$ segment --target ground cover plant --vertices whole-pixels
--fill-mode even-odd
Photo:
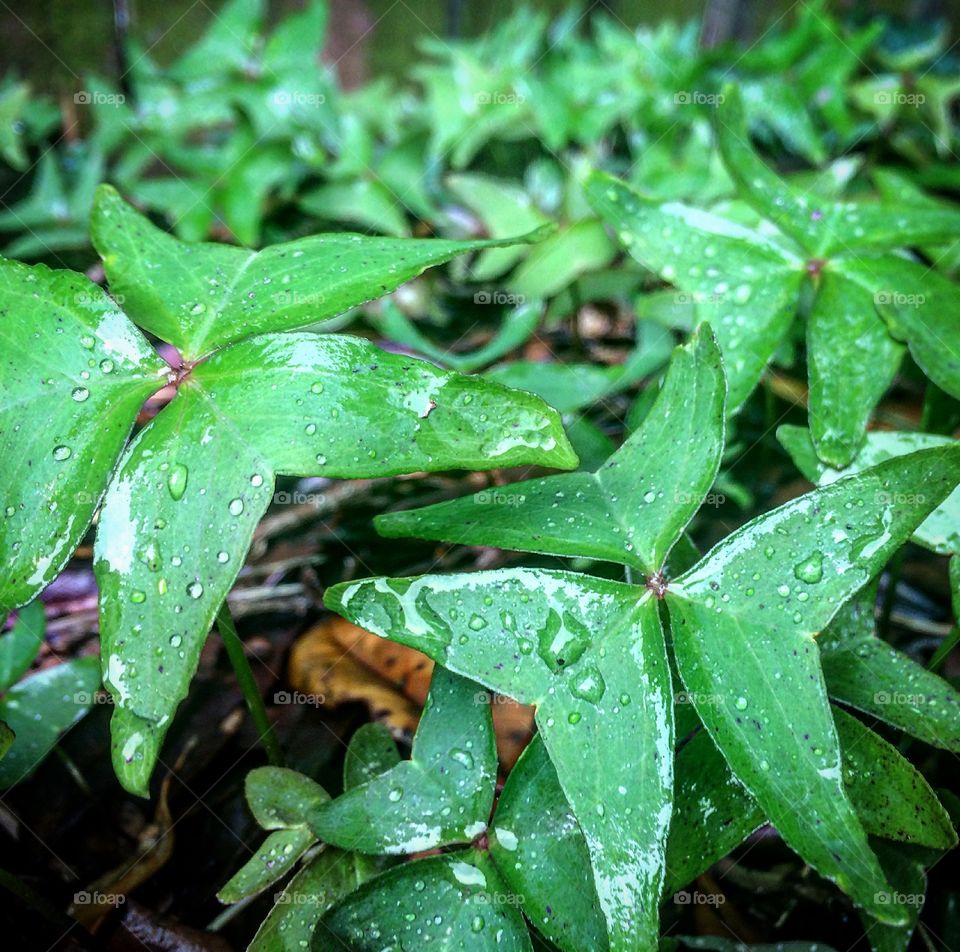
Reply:
[[[258,0],[228,0],[192,44],[158,60],[137,28],[118,34],[120,69],[76,78],[72,103],[58,104],[12,72],[0,84],[0,435],[0,838],[0,920],[23,949],[558,949],[562,952],[741,948],[947,950],[960,940],[956,875],[960,737],[960,310],[956,152],[960,68],[950,25],[804,3],[749,39],[711,40],[716,4],[697,22],[630,28],[612,11],[518,9],[476,38],[422,36],[417,61],[403,74],[347,83],[330,57],[345,26],[318,0],[281,14]]]

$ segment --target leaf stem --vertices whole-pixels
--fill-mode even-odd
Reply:
[[[241,690],[268,757],[269,763],[273,766],[283,766],[284,760],[283,755],[244,649],[226,599],[217,613],[216,623]]]

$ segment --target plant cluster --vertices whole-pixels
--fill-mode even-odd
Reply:
[[[960,210],[944,193],[955,187],[953,99],[960,89],[946,34],[843,25],[816,2],[751,50],[698,49],[695,26],[630,32],[607,17],[547,19],[523,9],[479,41],[427,42],[412,86],[381,81],[347,93],[318,61],[327,9],[317,1],[267,32],[258,0],[232,0],[198,43],[164,69],[132,48],[131,97],[93,77],[84,93],[93,118],[84,142],[43,154],[29,194],[0,217],[17,236],[0,261],[0,442],[4,495],[0,526],[0,615],[18,614],[0,643],[0,785],[22,782],[104,686],[112,697],[112,767],[125,789],[145,797],[212,627],[220,632],[272,762],[247,776],[247,803],[267,838],[218,895],[228,905],[280,888],[251,950],[419,948],[653,950],[691,884],[765,825],[856,908],[875,952],[905,951],[920,918],[927,868],[956,844],[957,796],[930,783],[909,746],[960,754],[960,694],[936,672],[960,638],[955,626],[926,667],[892,643],[874,617],[879,579],[892,591],[906,545],[947,582],[960,619],[960,287]],[[420,651],[437,665],[408,759],[380,724],[365,725],[351,739],[337,791],[285,766],[226,603],[280,478],[364,479],[412,474],[414,504],[428,473],[540,467],[496,488],[379,514],[378,534],[503,551],[498,569],[339,581],[325,592],[326,607],[371,633]],[[39,599],[95,525],[101,662],[85,657],[27,675],[44,637]],[[45,108],[11,82],[0,91],[0,156],[17,168],[50,130]],[[498,694],[535,706],[537,732],[500,791],[490,699]],[[771,500],[762,471],[733,471],[752,440],[813,485]],[[614,358],[582,342],[586,318],[629,328]],[[702,532],[704,507],[720,494],[737,501],[736,525]],[[93,276],[19,261],[87,253],[100,256]],[[530,347],[569,332],[574,360],[534,360]],[[902,391],[923,405],[913,420],[883,410]],[[344,224],[378,234],[323,230]]]

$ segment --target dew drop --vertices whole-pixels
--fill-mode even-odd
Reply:
[[[189,474],[186,466],[175,462],[170,468],[167,480],[167,487],[171,497],[178,502],[184,495]]]
[[[238,498],[234,498],[228,505],[229,513],[235,516],[240,515],[244,509],[244,504],[242,499]]]
[[[90,393],[88,389],[84,387],[77,387],[72,390],[71,395],[74,401],[79,402],[85,402],[89,397]]]
[[[67,445],[59,445],[54,448],[52,455],[56,461],[63,461],[69,459],[72,454],[72,450]]]
[[[204,589],[202,585],[199,581],[192,581],[187,587],[187,594],[194,599],[199,599],[203,594]]]
[[[823,557],[821,552],[817,551],[799,563],[794,568],[794,574],[797,579],[810,584],[815,584],[821,581],[823,574]]]

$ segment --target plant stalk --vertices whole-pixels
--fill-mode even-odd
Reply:
[[[226,598],[217,614],[216,623],[241,690],[268,757],[269,763],[273,766],[284,766],[284,758],[278,741],[248,660],[245,653],[243,644],[238,633]]]

